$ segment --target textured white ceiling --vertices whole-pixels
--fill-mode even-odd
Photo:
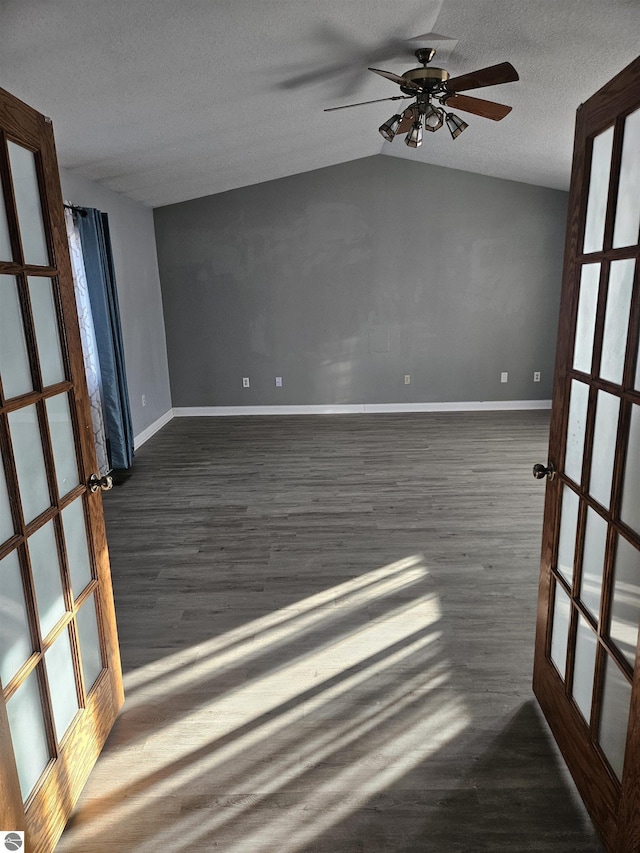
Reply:
[[[568,188],[575,108],[640,53],[640,0],[324,0],[0,0],[0,85],[53,118],[60,165],[154,207],[256,183],[380,153],[557,188]],[[445,129],[428,137],[420,150],[410,150],[401,139],[384,144],[376,128],[395,111],[395,103],[382,103],[326,114],[322,108],[397,94],[397,86],[365,70],[369,64],[399,73],[417,64],[411,52],[430,41],[419,36],[435,31],[454,40],[440,43],[437,59],[453,76],[506,60],[514,63],[521,81],[468,93],[513,105],[513,112],[500,123],[464,114],[471,127],[454,142]]]

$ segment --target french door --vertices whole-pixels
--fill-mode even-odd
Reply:
[[[640,57],[583,105],[577,115],[552,416],[545,510],[533,688],[606,849],[618,853],[640,852],[640,662],[636,662],[640,618],[640,248]]]
[[[97,471],[51,121],[0,89],[0,789],[0,830],[25,830],[28,853],[51,852],[123,702],[121,673],[99,481],[90,481],[92,472]]]

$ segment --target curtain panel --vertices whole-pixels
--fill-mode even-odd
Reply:
[[[105,421],[111,467],[115,469],[129,469],[133,464],[134,440],[125,367],[124,348],[121,331],[120,317],[107,214],[95,209],[86,208],[86,216],[79,216],[76,221],[80,235],[101,373]]]
[[[107,474],[111,468],[108,457],[104,418],[100,366],[83,256],[82,244],[75,216],[71,210],[65,209],[65,218],[69,247],[84,363],[88,389],[92,424],[99,472],[101,476]]]

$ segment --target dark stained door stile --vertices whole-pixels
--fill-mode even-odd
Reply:
[[[638,233],[628,245],[613,246],[624,141],[631,115],[640,108],[640,57],[578,109],[569,202],[549,452],[549,459],[559,474],[547,484],[543,534],[533,688],[580,792],[608,851],[629,853],[640,849],[640,672],[636,662],[635,669],[612,635],[616,559],[619,547],[640,549],[640,533],[621,518],[625,477],[640,476],[628,468],[637,449],[629,446],[633,406],[640,406],[640,389],[636,380],[640,323],[640,251]],[[623,367],[618,382],[605,375],[606,321],[614,270],[622,261],[634,266]],[[611,750],[604,750],[606,717],[603,713],[607,671],[630,690],[630,709],[623,771],[613,769]],[[602,244],[596,248],[585,245],[591,182],[596,180],[593,165],[595,140],[613,127]],[[591,364],[577,366],[577,330],[582,280],[599,263]],[[565,470],[568,446],[574,439],[575,420],[570,422],[573,387],[577,385],[588,397],[585,411],[581,473],[570,476]],[[571,577],[558,565],[564,500],[579,503],[576,520],[574,560]],[[596,611],[589,605],[586,587],[594,582],[588,564],[593,555],[593,539],[589,538],[588,524],[606,525]],[[576,698],[585,677],[577,662],[577,653],[585,657],[584,646],[577,652],[579,633],[595,645],[590,712]],[[608,401],[620,406],[617,427],[609,446],[602,445],[603,428],[598,432],[599,406]],[[564,606],[569,608],[566,639],[566,669],[553,660],[552,645],[560,634],[560,620],[554,637],[554,621]],[[598,467],[608,452],[612,455],[610,494],[604,499],[594,494]],[[640,141],[635,155],[640,162]]]
[[[3,829],[24,829],[27,851],[49,853],[57,841],[123,702],[122,680],[101,494],[92,494],[85,485],[97,467],[54,140],[51,121],[0,88],[0,175],[11,257],[0,257],[1,283],[16,295],[31,386],[15,395],[0,378],[0,448],[14,534],[0,543],[0,560],[18,560],[31,651],[21,665],[13,667],[0,692],[0,824]],[[33,785],[20,776],[17,730],[12,731],[7,707],[24,687],[35,673],[49,759]],[[33,162],[48,264],[26,257],[25,234],[29,227],[16,190],[16,180],[24,180],[10,155],[18,151]],[[29,485],[24,460],[18,464],[20,418],[34,412],[32,424],[39,435],[49,504],[35,513],[24,509]],[[61,589],[60,610],[52,624],[45,621],[45,605],[37,584],[42,583],[35,543],[45,530],[51,538],[50,569]],[[51,695],[55,689],[54,649],[67,648],[68,686],[75,685],[78,708],[63,727],[60,708],[66,699]],[[86,578],[79,584],[71,538],[79,533],[85,542]],[[50,338],[59,346],[62,374],[47,379]],[[33,303],[41,292],[50,295],[50,329],[42,326],[42,309],[36,318]],[[63,423],[75,461],[60,451],[60,410],[69,412]],[[96,646],[83,652],[81,638],[88,625],[95,625]],[[72,480],[63,483],[62,469],[72,470]],[[81,527],[71,528],[71,513]],[[5,379],[13,367],[4,362]]]

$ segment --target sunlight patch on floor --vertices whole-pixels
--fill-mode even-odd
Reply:
[[[179,837],[181,850],[209,850],[221,843],[225,852],[270,853],[275,849],[294,853],[424,761],[466,728],[471,716],[453,689],[439,626],[442,611],[422,557],[415,556],[368,573],[200,645],[197,650],[170,656],[165,674],[156,663],[131,674],[122,729],[126,735],[126,713],[135,708],[137,729],[129,740],[105,752],[97,766],[89,786],[87,811],[67,830],[65,850],[91,851],[100,834],[126,826],[128,843],[139,853],[151,853]],[[275,796],[292,803],[282,815],[265,822],[260,806]],[[220,679],[231,672],[234,677],[226,687]],[[158,707],[164,708],[166,716],[156,717]],[[239,667],[245,680],[237,684]]]
[[[413,556],[364,574],[245,624],[225,634],[176,653],[124,675],[125,694],[128,708],[136,702],[136,692],[153,681],[158,685],[152,692],[145,691],[144,703],[150,696],[166,693],[168,688],[164,682],[171,678],[171,689],[193,682],[193,673],[187,668],[203,658],[209,658],[211,664],[220,667],[242,658],[246,651],[242,643],[252,644],[260,636],[263,643],[287,637],[326,618],[327,605],[354,607],[424,576],[428,573],[419,556]]]

